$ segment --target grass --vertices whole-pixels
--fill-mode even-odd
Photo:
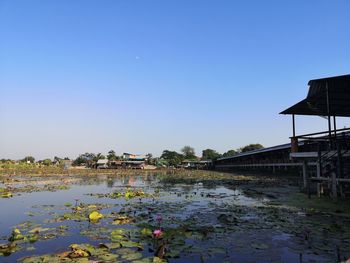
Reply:
[[[309,199],[306,194],[297,192],[293,194],[285,196],[284,200],[283,200],[286,205],[293,206],[300,208],[303,208],[307,210],[314,211],[339,214],[345,215],[350,217],[350,203],[348,199],[340,199],[334,202],[331,198],[323,196],[321,197],[313,196]]]

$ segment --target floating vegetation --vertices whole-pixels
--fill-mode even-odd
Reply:
[[[0,194],[1,198],[8,198],[13,197],[13,195],[10,189],[4,188],[0,188]]]
[[[163,263],[167,262],[167,261],[155,256],[151,257],[143,257],[142,253],[141,253],[129,248],[123,248],[109,244],[100,244],[96,246],[89,244],[73,244],[69,246],[69,250],[61,253],[55,254],[49,254],[37,256],[30,256],[22,258],[21,261],[24,263],[51,262],[92,262],[118,262],[119,260],[123,261],[142,262],[146,262]]]
[[[183,262],[239,262],[243,259],[250,262],[280,262],[292,258],[298,260],[301,254],[304,261],[325,262],[334,261],[335,257],[343,260],[350,257],[350,216],[346,212],[330,213],[312,207],[304,209],[285,200],[285,196],[298,196],[296,188],[282,180],[266,178],[266,182],[252,177],[240,177],[236,180],[220,173],[186,172],[182,174],[157,175],[153,174],[136,175],[131,179],[130,174],[117,177],[105,176],[87,177],[83,180],[77,180],[72,177],[60,186],[64,179],[50,179],[55,183],[40,183],[40,178],[37,185],[31,181],[27,184],[20,181],[12,181],[10,186],[1,185],[0,195],[11,192],[15,194],[16,199],[0,199],[0,204],[8,209],[15,209],[13,213],[5,214],[0,219],[0,223],[5,226],[0,229],[0,256],[6,256],[9,262],[18,261],[28,263],[45,262],[176,262],[178,259]],[[16,207],[9,203],[19,200]],[[348,211],[343,206],[341,211]]]
[[[98,222],[102,217],[103,219],[103,215],[97,211],[94,211],[89,214],[89,218],[90,222]]]

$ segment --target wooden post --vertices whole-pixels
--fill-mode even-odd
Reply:
[[[343,176],[343,170],[342,155],[341,151],[340,142],[336,140],[337,156],[337,176],[338,178],[342,178]],[[340,196],[343,196],[342,185],[340,181],[339,184]]]
[[[318,147],[318,160],[316,170],[317,168],[317,178],[320,178],[322,175],[322,167],[321,152],[321,148],[319,144]],[[320,187],[321,183],[319,182],[317,182],[317,195],[319,198],[321,194],[321,190]]]
[[[291,152],[293,153],[298,152],[298,138],[296,137],[292,137],[291,140]]]
[[[308,172],[307,169],[308,171],[307,166],[307,162],[305,159],[303,162],[303,186],[306,191],[307,187],[307,182],[308,184],[307,178],[307,174]]]
[[[326,97],[327,109],[328,125],[329,142],[329,149],[330,151],[332,146],[331,141],[331,122],[330,109],[331,111],[330,106],[330,95],[328,83],[326,80]]]
[[[297,152],[298,152],[298,138],[295,137],[295,116],[296,115],[292,114],[292,120],[293,132],[293,136],[291,138],[291,151],[292,153]]]
[[[335,202],[337,199],[337,192],[336,177],[336,173],[334,170],[331,172],[332,186],[332,198]]]
[[[295,137],[295,116],[296,115],[292,114],[292,118],[293,128],[293,137]]]

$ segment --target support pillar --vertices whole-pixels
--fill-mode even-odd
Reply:
[[[321,149],[319,144],[318,146],[318,159],[316,169],[317,174],[317,178],[320,178],[322,175],[322,166]],[[321,184],[318,180],[317,185],[317,196],[320,197],[321,195]]]
[[[330,94],[327,80],[326,82],[326,101],[327,109],[328,129],[329,149],[330,151],[332,147],[332,143],[331,141],[332,137],[331,130],[331,119],[330,110],[331,112],[330,105]]]
[[[308,171],[307,162],[305,159],[303,162],[303,185],[304,189],[307,189],[307,182],[308,184],[307,175]]]
[[[337,192],[336,177],[336,172],[334,171],[331,172],[332,186],[332,198],[335,202],[337,199]]]
[[[319,162],[317,164],[317,178],[320,178],[321,176],[321,166]],[[318,180],[317,185],[317,196],[320,197],[321,195],[321,184]]]

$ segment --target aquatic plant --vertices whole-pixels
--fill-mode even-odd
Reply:
[[[103,219],[103,215],[97,211],[94,211],[90,213],[89,216],[89,220],[92,222],[98,222],[102,217]]]
[[[157,229],[153,231],[153,233],[154,237],[158,238],[162,237],[163,233],[161,229]]]
[[[160,225],[163,219],[161,215],[159,213],[156,217],[156,220]]]

